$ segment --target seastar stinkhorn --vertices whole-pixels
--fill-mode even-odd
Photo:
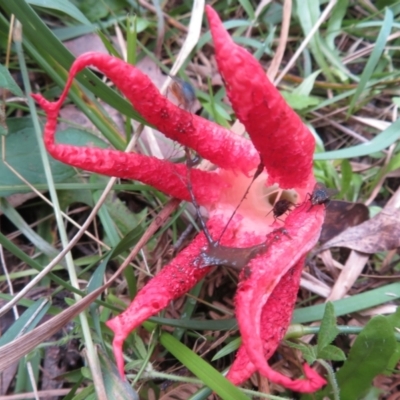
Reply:
[[[141,71],[119,59],[104,54],[88,53],[77,58],[71,68],[65,88],[59,100],[51,103],[38,94],[33,96],[47,114],[44,138],[47,150],[54,158],[71,165],[102,174],[141,181],[175,197],[190,201],[187,183],[187,166],[133,153],[57,144],[54,140],[58,113],[76,74],[85,67],[93,66],[110,78],[143,117],[168,137],[190,148],[219,167],[213,173],[194,169],[190,171],[191,183],[197,202],[208,210],[209,216],[207,227],[214,239],[219,238],[261,160],[265,168],[258,177],[220,241],[222,246],[234,248],[250,247],[266,243],[265,250],[249,258],[246,270],[242,271],[235,301],[237,318],[243,342],[227,378],[239,385],[257,371],[276,383],[300,392],[314,392],[327,382],[308,366],[304,366],[305,379],[293,380],[271,369],[267,362],[283,337],[289,324],[296,299],[300,276],[305,254],[316,244],[325,213],[325,205],[309,200],[315,181],[312,170],[312,159],[315,143],[312,135],[267,78],[261,66],[252,55],[232,41],[214,10],[208,5],[206,10],[214,43],[218,67],[226,85],[228,95],[235,113],[247,130],[250,140],[235,135],[230,131],[170,103]],[[208,273],[211,268],[199,266],[198,259],[209,247],[204,235],[200,233],[183,251],[142,289],[124,312],[106,323],[114,333],[113,349],[120,374],[124,375],[122,345],[129,333],[148,318],[167,306],[170,301],[183,295]],[[284,220],[285,234],[280,234],[273,230],[284,222],[267,215],[279,198],[298,205]]]

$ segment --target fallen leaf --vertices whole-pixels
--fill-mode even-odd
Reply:
[[[331,200],[326,209],[326,217],[321,231],[320,242],[325,243],[338,235],[347,229],[358,225],[369,219],[369,212],[368,207],[361,203],[355,203],[343,201]]]
[[[383,210],[373,218],[357,226],[348,229],[339,235],[330,240],[318,249],[321,251],[333,247],[346,247],[363,253],[372,254],[379,252],[395,249],[400,247],[400,210],[393,208],[388,208]]]

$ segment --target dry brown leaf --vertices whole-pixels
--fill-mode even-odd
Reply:
[[[349,228],[356,226],[369,219],[369,212],[368,207],[361,203],[355,203],[343,201],[331,200],[327,208],[325,220],[321,231],[320,242],[325,243]]]
[[[350,228],[321,246],[320,250],[324,250],[333,247],[346,247],[364,253],[372,254],[383,251],[391,250],[400,247],[400,210],[393,208],[388,208],[383,210],[373,218],[355,227]]]

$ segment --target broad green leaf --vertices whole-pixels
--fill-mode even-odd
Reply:
[[[340,332],[336,326],[336,320],[333,303],[329,302],[326,305],[324,314],[323,318],[321,322],[320,330],[318,336],[318,357],[320,357],[320,352],[327,346],[333,342],[333,341]]]
[[[71,188],[58,190],[58,195],[59,199],[60,207],[63,210],[67,209],[69,206],[75,203],[82,203],[87,205],[92,208],[93,204],[93,198],[92,194],[93,188],[88,187],[89,183],[85,181],[82,181],[82,178],[78,176],[75,176],[65,181],[71,183]]]
[[[0,64],[0,87],[9,91],[15,95],[20,97],[24,97],[24,94],[11,75],[8,69],[4,66]]]
[[[68,0],[26,0],[31,5],[36,6],[47,9],[50,9],[62,12],[80,22],[87,25],[90,25],[90,22],[80,10]]]
[[[396,347],[396,341],[393,330],[387,319],[382,316],[377,316],[371,319],[356,339],[351,349],[347,360],[336,375],[341,392],[341,399],[359,399],[371,385],[372,379],[386,369],[388,362]]]
[[[396,312],[386,317],[388,322],[391,326],[394,329],[399,330],[400,326],[400,308],[399,306],[396,310]]]
[[[10,165],[31,184],[42,184],[46,183],[46,179],[43,167],[38,156],[39,150],[32,122],[29,116],[24,118],[12,118],[8,119],[9,134],[5,139],[5,156],[6,162]],[[75,129],[69,129],[57,133],[56,140],[60,142],[80,146],[91,144],[102,148],[107,147],[105,143],[95,136],[86,132]],[[0,173],[1,179],[0,190],[1,196],[7,196],[19,192],[19,190],[14,190],[12,185],[21,185],[21,181],[9,167],[0,160]],[[55,183],[61,182],[76,174],[75,169],[51,158],[50,163]]]
[[[342,361],[346,360],[346,356],[344,352],[339,348],[335,346],[331,345],[328,345],[323,348],[319,353],[318,351],[318,358],[320,358],[326,360],[338,361]]]
[[[386,317],[388,322],[394,330],[398,332],[400,328],[400,307],[398,307],[395,313]],[[389,362],[388,363],[388,368],[389,370],[393,369],[394,370],[396,366],[400,359],[400,344],[398,341],[396,344],[396,349],[395,351],[390,358]]]
[[[203,382],[209,387],[223,400],[248,400],[249,398],[230,382],[219,372],[216,370],[209,364],[187,347],[177,340],[171,335],[164,332],[160,337],[161,344],[175,357]]]
[[[382,398],[380,396],[381,394],[385,394],[385,390],[376,387],[372,387],[368,390],[367,394],[364,395],[363,400],[374,400]]]

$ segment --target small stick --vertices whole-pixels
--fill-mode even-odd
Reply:
[[[263,172],[264,168],[264,165],[261,160],[254,174],[252,179],[245,192],[242,198],[229,219],[216,243],[218,243],[221,241],[222,237],[237,211],[243,202],[249,192],[252,185],[259,175]]]

